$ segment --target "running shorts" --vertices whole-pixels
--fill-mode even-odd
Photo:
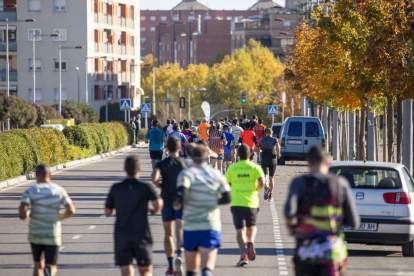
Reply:
[[[265,174],[265,175],[274,176],[276,172],[276,164],[263,164],[262,162],[261,166]],[[267,169],[269,169],[268,173],[267,170]]]
[[[184,231],[183,236],[183,247],[186,251],[191,252],[195,251],[200,247],[211,249],[215,249],[220,248],[221,244],[221,232],[213,230],[190,231]]]
[[[42,259],[42,255],[44,251],[45,254],[45,263],[48,265],[56,265],[58,260],[59,246],[40,245],[38,244],[31,243],[31,248],[34,262],[40,262]]]
[[[133,264],[133,260],[136,260],[138,266],[142,266],[143,267],[152,265],[152,245],[147,244],[143,245],[136,244],[138,245],[133,245],[124,247],[116,246],[115,244],[115,261],[117,266],[127,266]]]
[[[153,160],[162,160],[163,156],[163,150],[159,150],[161,151],[150,151],[150,158]]]
[[[257,217],[259,210],[259,208],[251,208],[245,207],[233,206],[232,208],[231,206],[231,211],[233,218],[233,222],[236,229],[237,230],[247,227],[255,226],[256,224]]]
[[[183,216],[183,211],[182,209],[178,211],[174,210],[174,208],[170,206],[164,206],[161,212],[163,222],[167,222],[174,221],[178,219],[180,219],[181,220]]]

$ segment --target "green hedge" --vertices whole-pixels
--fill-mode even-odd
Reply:
[[[65,128],[63,132],[50,128],[42,128],[18,129],[2,133],[0,133],[0,180],[2,180],[34,171],[35,167],[40,163],[46,163],[52,165],[62,164],[70,160],[76,160],[118,149],[133,143],[133,131],[129,124],[115,122],[99,124],[97,123],[79,125]]]

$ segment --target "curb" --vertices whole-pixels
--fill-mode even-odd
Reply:
[[[124,147],[124,148],[99,155],[97,155],[80,160],[70,161],[66,163],[53,166],[51,168],[52,173],[76,166],[81,164],[85,164],[93,162],[99,160],[108,158],[117,154],[126,152],[135,148],[140,148],[145,146],[145,144],[141,143],[140,144],[136,144]],[[28,182],[28,181],[35,180],[35,173],[34,172],[24,175],[20,176],[9,179],[8,180],[0,181],[0,191],[5,188],[11,187]]]

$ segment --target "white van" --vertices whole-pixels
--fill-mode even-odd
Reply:
[[[286,119],[282,130],[280,142],[281,148],[281,156],[278,160],[278,165],[284,165],[286,160],[292,160],[297,161],[306,159],[307,154],[312,147],[316,145],[321,145],[326,146],[326,138],[323,127],[320,120],[315,117],[290,117]]]

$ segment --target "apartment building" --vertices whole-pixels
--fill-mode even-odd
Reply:
[[[184,67],[192,63],[210,63],[215,59],[218,54],[225,53],[223,54],[231,53],[231,24],[242,19],[268,12],[268,9],[283,8],[270,0],[252,0],[252,6],[247,10],[213,10],[195,0],[182,0],[171,10],[142,10],[140,17],[141,24],[140,28],[141,38],[141,59],[150,54],[159,59],[161,63],[178,61]],[[201,18],[201,32],[198,32],[198,19]],[[196,45],[191,55],[191,45]]]
[[[132,0],[120,0],[116,1],[96,0],[81,1],[65,0],[0,0],[0,6],[4,7],[0,12],[0,22],[8,18],[12,21],[18,20],[35,19],[37,22],[10,22],[9,26],[10,72],[10,89],[11,93],[23,99],[33,101],[33,34],[35,34],[36,102],[43,104],[53,104],[59,101],[59,50],[61,46],[62,96],[62,101],[69,100],[84,102],[88,101],[97,111],[107,101],[118,101],[122,98],[132,98],[134,108],[140,106],[140,99],[143,92],[140,86],[140,47],[139,43],[140,35],[139,8],[139,2]],[[6,83],[5,76],[6,61],[5,46],[5,24],[3,21],[0,25],[0,90],[5,90]],[[14,8],[6,8],[14,4],[18,6]],[[60,34],[52,38],[51,34]],[[81,45],[83,49],[74,49]]]

